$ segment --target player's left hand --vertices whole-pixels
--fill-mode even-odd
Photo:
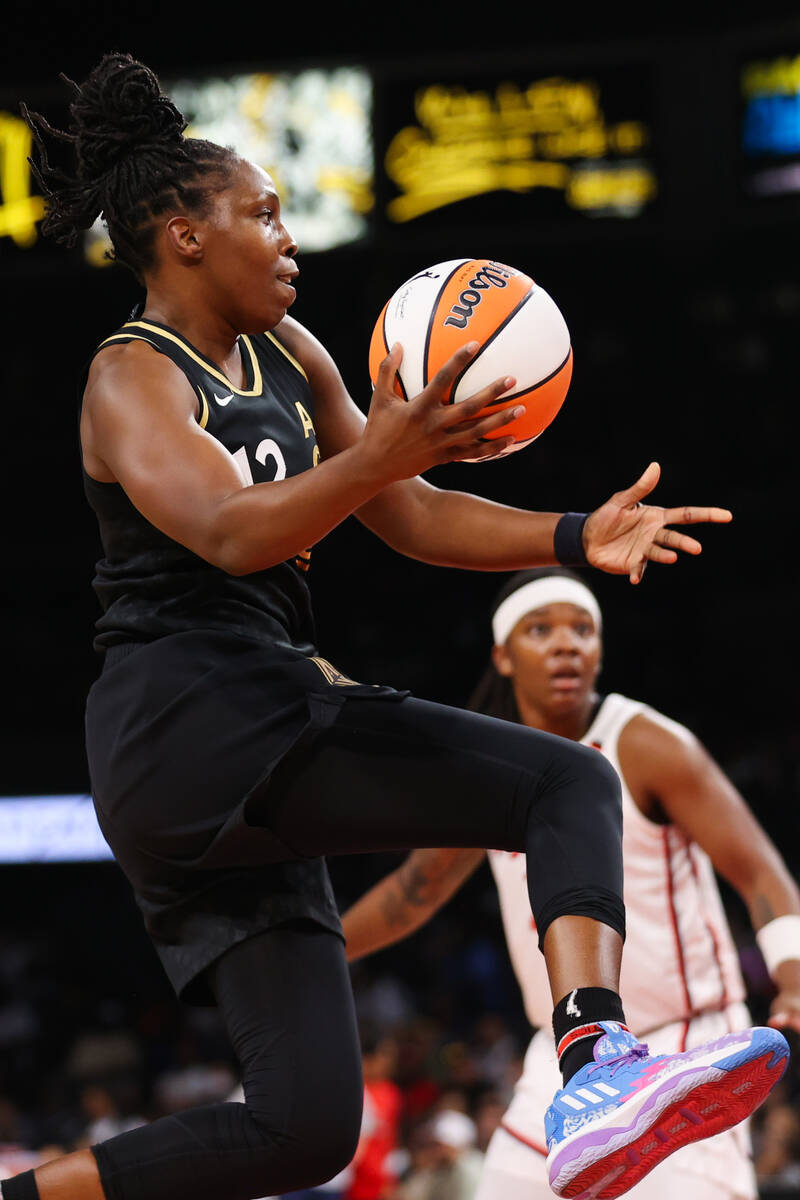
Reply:
[[[775,1028],[784,1029],[790,1029],[800,1034],[800,992],[794,992],[783,990],[778,992],[771,1005],[768,1025]]]
[[[731,512],[723,508],[688,506],[665,508],[641,504],[642,500],[657,486],[661,471],[658,463],[652,463],[631,487],[616,493],[602,506],[590,514],[583,528],[583,543],[589,564],[610,573],[628,575],[631,583],[637,584],[641,581],[648,561],[671,564],[677,560],[679,551],[696,555],[701,554],[702,546],[695,538],[666,527],[673,524],[726,523],[732,520]]]

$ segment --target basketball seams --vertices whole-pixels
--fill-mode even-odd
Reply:
[[[555,379],[568,364],[573,353],[571,345],[563,361],[547,376],[536,383],[520,390],[509,395],[503,395],[496,400],[488,403],[485,407],[490,408],[526,397]]]
[[[515,377],[514,389],[516,394],[525,392],[536,383],[548,378],[569,353],[571,343],[568,329],[562,315],[547,292],[538,285],[528,303],[517,310],[514,319],[503,322],[498,317],[498,326],[488,352],[472,359],[454,394],[455,402],[481,391],[504,373]]]
[[[438,364],[445,361],[468,341],[476,341],[482,349],[497,327],[495,322],[506,320],[499,314],[515,310],[522,293],[526,295],[536,286],[529,276],[497,264],[497,270],[506,280],[502,287],[496,284],[477,285],[477,289],[469,287],[474,278],[489,270],[495,270],[494,261],[487,259],[471,259],[464,262],[442,287],[429,323],[430,333],[429,344],[426,348],[426,366],[429,358]],[[450,390],[450,397],[455,396],[458,380]],[[475,302],[467,298],[471,292],[476,296]],[[466,371],[475,361],[474,357],[467,366]]]
[[[529,300],[536,290],[536,285],[532,284],[528,292],[522,297],[489,337],[484,341],[477,352],[464,367],[455,380],[452,386],[450,403],[453,403],[458,386],[468,369],[476,363],[486,350]],[[512,399],[514,397],[503,397],[502,400]],[[502,402],[499,400],[494,403]]]
[[[428,325],[431,307],[435,303],[443,285],[471,260],[457,259],[437,264],[429,270],[418,273],[398,288],[388,302],[385,321],[387,344],[399,342],[403,345],[403,359],[400,370],[406,395],[412,397],[422,391],[427,384],[425,360],[425,347],[428,342]]]
[[[385,350],[388,356],[390,348],[386,331],[386,322],[389,305],[387,301],[382,314],[381,329]],[[402,379],[401,373],[399,369],[395,376],[395,385],[399,388],[403,399],[408,401],[408,397],[404,383]]]
[[[485,436],[482,440],[490,441],[513,434],[517,440],[505,453],[522,448],[541,434],[554,419],[561,407],[570,383],[572,370],[572,347],[566,359],[557,370],[546,379],[527,388],[516,396],[517,400],[536,395],[535,405],[529,410],[526,404],[525,414]],[[495,403],[511,406],[511,401],[503,396]],[[487,405],[481,411],[485,413],[497,410],[494,405]],[[532,424],[535,432],[531,432]]]
[[[437,369],[468,341],[477,342],[477,351],[446,391],[445,403],[459,403],[459,393],[473,395],[489,387],[503,372],[516,377],[516,389],[484,405],[478,417],[522,404],[523,413],[483,439],[489,441],[512,434],[513,442],[502,454],[511,453],[534,441],[556,416],[569,389],[573,368],[573,350],[566,321],[549,294],[528,275],[492,260],[466,258],[439,263],[407,280],[390,298],[375,324],[370,346],[370,373],[374,384],[382,361],[396,342],[403,344],[403,361],[396,377],[395,390],[407,400],[428,386]]]
[[[528,302],[537,288],[533,283],[527,293],[523,296],[483,343],[475,355],[466,365],[453,385],[452,393],[454,397],[458,385],[469,367],[476,363],[488,348]]]
[[[431,308],[427,325],[423,356],[423,386],[427,386],[429,379],[429,355],[431,339],[434,324],[439,312],[440,301],[446,289],[456,272],[466,265],[478,260],[460,260],[443,282],[438,290],[435,300]],[[451,397],[455,389],[455,382],[451,389]]]

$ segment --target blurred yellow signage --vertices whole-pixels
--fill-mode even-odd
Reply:
[[[34,245],[38,235],[36,224],[43,216],[45,211],[45,202],[42,196],[32,194],[31,188],[32,178],[28,161],[32,144],[32,133],[22,119],[6,112],[0,112],[0,237],[9,236],[20,248]]]
[[[401,193],[386,208],[394,222],[405,222],[460,200],[500,190],[523,192],[536,188],[560,189],[570,207],[590,211],[611,210],[623,215],[635,215],[656,195],[657,181],[651,165],[639,157],[651,141],[648,127],[641,121],[608,122],[603,114],[599,86],[593,82],[554,76],[522,86],[501,82],[493,91],[435,84],[419,89],[415,97],[416,124],[398,130],[386,152],[386,171]]]

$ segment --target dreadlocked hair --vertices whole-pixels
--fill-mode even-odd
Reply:
[[[162,94],[157,77],[150,69],[127,54],[106,54],[80,86],[63,74],[59,77],[73,90],[68,130],[54,129],[43,116],[21,105],[22,115],[33,132],[39,155],[38,165],[31,160],[31,169],[45,196],[46,212],[41,231],[67,246],[74,245],[80,231],[90,228],[100,215],[106,223],[113,250],[111,258],[129,267],[139,280],[155,261],[156,217],[171,209],[183,209],[201,217],[207,214],[213,197],[227,186],[238,157],[233,150],[205,140],[183,137],[187,122],[169,98]],[[50,163],[46,138],[71,145],[76,162],[72,174]]]
[[[521,719],[511,677],[502,675],[497,671],[494,660],[490,657],[487,667],[471,695],[468,706],[470,710],[501,719],[519,723]],[[526,584],[535,580],[552,576],[564,577],[585,582],[577,573],[563,567],[542,567],[519,572],[510,578],[496,596],[492,609],[492,617],[504,600]]]

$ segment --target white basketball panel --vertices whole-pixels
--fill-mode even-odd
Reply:
[[[570,335],[564,318],[556,304],[545,290],[534,284],[530,297],[498,334],[470,365],[459,382],[454,398],[456,402],[465,399],[504,375],[512,375],[517,379],[513,392],[521,392],[539,383],[548,377],[563,363],[569,353]]]
[[[451,273],[469,259],[456,259],[434,265],[412,277],[398,288],[389,302],[386,313],[384,327],[389,349],[397,341],[403,346],[403,359],[399,372],[409,400],[424,388],[424,357],[430,313],[443,285]]]

